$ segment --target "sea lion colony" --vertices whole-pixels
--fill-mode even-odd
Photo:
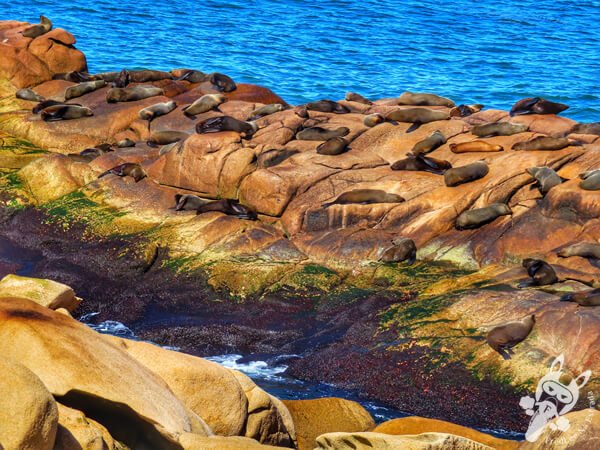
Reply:
[[[247,141],[269,124],[268,117],[293,108],[286,104],[276,103],[256,106],[243,120],[225,114],[220,108],[227,102],[227,94],[236,91],[236,83],[228,76],[216,73],[208,74],[192,69],[175,69],[169,72],[147,70],[133,71],[118,71],[93,75],[82,72],[60,74],[54,78],[78,83],[66,89],[63,98],[46,99],[31,89],[20,89],[16,95],[20,99],[37,103],[31,111],[46,121],[72,120],[93,116],[92,108],[69,102],[73,98],[81,98],[96,90],[106,88],[106,103],[131,102],[166,94],[163,88],[147,84],[163,80],[209,84],[215,93],[204,94],[181,106],[173,101],[151,104],[139,110],[139,117],[150,125],[156,117],[168,115],[179,109],[191,120],[205,113],[211,113],[212,117],[199,119],[193,126],[197,134],[234,132]],[[410,124],[405,133],[415,132],[421,125],[439,121],[458,120],[481,111],[484,105],[456,105],[449,99],[432,94],[406,92],[391,102],[396,108],[378,110],[375,102],[356,93],[347,93],[345,103],[321,100],[294,107],[295,115],[302,120],[293,132],[297,141],[317,141],[316,153],[329,158],[351,151],[353,141],[360,135],[343,126],[336,126],[320,113],[339,114],[360,113],[367,129],[386,124],[394,126],[404,123]],[[444,177],[445,185],[451,188],[485,179],[491,169],[483,157],[488,153],[506,151],[502,146],[488,140],[495,136],[512,136],[528,131],[528,125],[506,121],[479,124],[468,127],[474,138],[468,141],[447,142],[453,138],[435,129],[409,148],[401,149],[407,156],[390,163],[390,170],[426,172]],[[195,211],[197,215],[215,211],[247,220],[258,220],[258,212],[234,199],[206,199],[190,194],[177,194],[175,198],[175,211]],[[322,208],[343,208],[347,205],[399,204],[406,201],[402,195],[375,189],[355,189],[346,191],[322,204]],[[535,321],[533,317],[502,325],[488,334],[488,343],[505,358],[510,358],[511,348],[527,337]],[[459,215],[454,225],[457,230],[471,230],[479,228],[513,212],[507,204],[497,202],[478,208],[472,208]],[[509,151],[554,151],[581,144],[564,137],[536,136],[516,140]],[[559,281],[551,265],[542,260],[525,259],[523,265],[531,279],[521,283],[520,287],[548,285]],[[383,262],[415,262],[416,248],[413,240],[399,237],[382,249],[379,260]],[[190,134],[182,131],[164,129],[151,132],[146,144],[161,147],[161,155],[182,147]],[[528,114],[557,114],[569,107],[539,98],[519,100],[512,109],[510,116]],[[565,180],[549,167],[531,167],[526,171],[543,196]],[[269,169],[303,152],[297,150],[270,148],[258,155],[254,162],[258,167]],[[445,145],[453,154],[480,153],[483,159],[460,165],[426,155]],[[105,171],[99,178],[110,174],[122,177],[132,177],[136,183],[148,176],[141,164],[124,163]],[[73,155],[88,161],[114,149],[136,146],[136,141],[124,139],[111,145],[102,144]],[[560,257],[578,256],[599,259],[598,244],[590,243],[573,249],[561,250]],[[581,174],[580,189],[600,190],[600,170],[594,169]],[[597,293],[593,291],[562,299],[596,306]],[[597,131],[593,124],[577,124],[573,130]],[[435,107],[451,108],[449,113]]]

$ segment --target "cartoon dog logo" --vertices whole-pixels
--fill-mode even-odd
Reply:
[[[564,355],[562,354],[553,360],[549,371],[538,383],[534,398],[530,396],[522,397],[519,404],[531,418],[528,429],[525,436],[527,441],[534,442],[538,439],[548,422],[571,411],[579,399],[579,391],[589,380],[592,374],[590,370],[585,371],[567,385],[560,382],[564,360]],[[561,417],[555,423],[550,424],[550,428],[565,431],[570,427],[568,419]]]

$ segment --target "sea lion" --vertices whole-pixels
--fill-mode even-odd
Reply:
[[[560,150],[569,146],[570,145],[574,145],[566,138],[555,138],[547,136],[538,136],[528,141],[524,141],[513,144],[512,150],[536,150],[549,151]]]
[[[16,98],[23,100],[39,102],[43,102],[45,99],[44,97],[36,93],[32,90],[28,88],[22,88],[24,89],[20,89],[15,93]]]
[[[214,87],[218,90],[222,92],[229,92],[233,91],[237,88],[236,84],[233,79],[228,76],[227,75],[215,72],[208,75],[207,78]]]
[[[294,108],[294,112],[297,116],[302,118],[307,119],[309,118],[309,114],[307,108],[303,106],[298,106]]]
[[[373,102],[361,95],[357,93],[351,92],[347,92],[345,96],[345,100],[359,103],[367,105],[371,105],[374,103]]]
[[[526,169],[526,170],[537,182],[538,187],[541,194],[546,195],[550,189],[556,186],[561,184],[563,180],[552,168],[544,166],[545,167],[534,167]]]
[[[488,124],[475,126],[471,131],[474,134],[479,137],[504,136],[508,136],[524,132],[528,130],[528,126],[523,124],[515,124],[508,122],[497,122]]]
[[[462,104],[452,108],[450,111],[450,117],[466,117],[471,115],[482,110],[484,105],[480,104],[466,105]]]
[[[527,269],[528,275],[532,278],[521,283],[517,286],[520,288],[532,286],[540,286],[553,284],[558,282],[558,278],[552,266],[540,259],[527,258],[522,261],[522,266]]]
[[[297,140],[324,141],[337,137],[342,137],[347,135],[351,131],[346,127],[339,127],[334,130],[327,129],[320,127],[316,127],[307,128],[300,131],[295,136]]]
[[[588,291],[582,292],[570,293],[563,295],[560,299],[560,301],[573,302],[577,303],[580,306],[600,306],[600,289],[598,288]]]
[[[447,170],[444,174],[444,180],[447,187],[452,187],[480,179],[486,176],[489,171],[488,165],[483,161],[478,161],[473,163]]]
[[[44,34],[48,32],[52,29],[52,23],[49,19],[42,15],[40,15],[40,24],[32,25],[22,32],[23,37],[35,38]]]
[[[493,203],[488,206],[467,211],[466,211],[459,215],[454,226],[459,230],[478,228],[493,221],[497,218],[504,215],[512,215],[512,210],[508,205],[501,203]]]
[[[52,106],[46,108],[41,111],[41,118],[45,121],[53,121],[77,119],[79,118],[93,116],[92,110],[86,107],[78,106],[70,104],[62,104],[58,105]]]
[[[277,103],[272,104],[268,104],[254,110],[250,114],[248,120],[256,120],[263,117],[274,113],[279,112],[284,110],[284,105]]]
[[[187,81],[191,83],[199,83],[204,81],[207,79],[207,75],[203,72],[193,69],[174,69],[170,71],[172,75],[176,81]]]
[[[230,199],[220,199],[222,200],[211,201],[197,208],[197,215],[209,212],[215,211],[224,213],[228,215],[232,215],[242,219],[251,220],[257,220],[257,213],[253,210],[239,203],[238,201]]]
[[[43,110],[51,106],[63,105],[67,105],[82,106],[79,104],[72,103],[72,104],[61,101],[49,100],[45,100],[37,104],[33,109],[32,107],[32,112],[33,114],[37,114],[41,112]]]
[[[539,97],[535,97],[533,98],[526,98],[516,102],[511,109],[510,116],[520,115],[532,113],[535,114],[557,114],[569,108],[567,105],[546,100]]]
[[[365,116],[363,120],[363,124],[368,127],[373,127],[379,124],[384,122],[385,120],[384,116],[378,113],[373,113],[375,114],[370,114]]]
[[[241,136],[248,139],[259,129],[255,122],[251,122],[241,121],[230,116],[218,116],[199,122],[196,126],[196,132],[200,134],[209,133],[214,133],[224,131],[234,131],[240,133]]]
[[[97,80],[95,81],[91,81],[80,83],[76,85],[68,87],[65,91],[64,97],[66,101],[67,100],[79,97],[96,90],[106,86],[106,82],[103,80]]]
[[[101,178],[107,175],[112,174],[116,175],[120,177],[130,176],[134,179],[136,183],[147,176],[146,174],[140,165],[136,163],[125,163],[114,167],[104,172],[97,177]]]
[[[135,142],[128,138],[126,138],[117,142],[117,147],[122,148],[133,147],[136,145]]]
[[[580,243],[572,244],[562,249],[558,252],[558,256],[566,258],[569,257],[576,256],[593,259],[600,259],[600,243],[590,242],[584,242]]]
[[[510,360],[513,353],[512,348],[523,341],[528,337],[532,330],[536,321],[534,314],[517,321],[511,321],[494,327],[487,333],[486,340],[489,346],[501,355],[506,360]]]
[[[112,87],[115,88],[126,88],[129,84],[131,80],[130,72],[126,69],[122,69],[118,74],[112,81]]]
[[[168,114],[172,111],[177,107],[176,102],[171,100],[167,102],[157,103],[148,107],[142,109],[138,112],[140,119],[148,121],[148,129],[150,129],[150,125],[153,120],[157,117]]]
[[[129,88],[112,88],[107,91],[106,100],[109,103],[123,102],[136,101],[155,96],[164,95],[163,89],[152,86],[136,86]]]
[[[80,83],[92,81],[96,80],[97,77],[91,75],[87,72],[77,71],[72,71],[70,72],[54,74],[52,78],[54,80],[62,80],[76,83]]]
[[[579,182],[579,188],[586,190],[594,190],[592,191],[600,190],[600,169],[596,169],[598,170],[593,170],[585,172],[580,174],[580,178],[584,181]]]
[[[446,139],[442,133],[438,130],[436,130],[426,138],[416,143],[411,150],[411,153],[415,155],[422,154],[426,154],[431,152],[446,143]]]
[[[379,261],[387,263],[388,262],[399,262],[406,261],[410,265],[415,264],[417,248],[413,240],[408,238],[397,238],[392,241],[393,246],[384,249],[379,259]]]
[[[321,101],[307,103],[305,106],[307,110],[329,113],[345,114],[351,112],[348,108],[336,102],[329,100],[319,100]]]
[[[257,158],[257,168],[266,168],[275,166],[281,163],[290,157],[301,152],[296,150],[282,149],[272,149],[267,151],[260,154]]]
[[[348,145],[348,143],[344,138],[340,137],[336,137],[329,139],[318,146],[316,150],[317,153],[323,155],[329,155],[333,156],[338,155],[345,152]]]
[[[154,70],[133,70],[129,72],[129,78],[131,82],[142,83],[148,82],[159,81],[167,79],[173,79],[171,73],[162,71]]]
[[[448,161],[437,159],[420,154],[415,156],[408,154],[407,158],[394,162],[391,166],[391,170],[421,171],[423,171],[441,175],[447,170],[451,169],[452,165]]]
[[[116,79],[120,74],[121,73],[117,72],[113,71],[114,72],[106,72],[98,73],[94,75],[94,79],[101,79],[107,82],[108,83],[114,82]],[[126,69],[123,69],[122,73]],[[123,86],[117,86],[120,87],[125,87]],[[112,85],[114,86],[112,87],[118,87],[116,86]]]
[[[327,208],[333,205],[338,204],[342,205],[349,204],[364,204],[362,205],[378,203],[400,203],[406,201],[403,197],[397,194],[392,193],[388,193],[382,190],[374,189],[357,189],[345,192],[344,192],[331,202],[325,203],[321,207]]]
[[[457,154],[471,152],[497,152],[505,150],[501,145],[497,145],[491,144],[485,141],[479,140],[475,140],[473,141],[457,143],[451,143],[449,147],[452,152]]]
[[[170,152],[177,147],[179,150],[182,144],[182,141],[176,141],[162,146],[159,151],[159,156],[161,156]]]
[[[164,131],[156,131],[152,133],[150,137],[147,141],[147,144],[152,147],[155,147],[159,145],[165,145],[184,140],[188,138],[189,134],[184,132],[176,131],[166,130]]]
[[[401,122],[421,124],[442,120],[448,120],[450,117],[447,112],[434,110],[423,108],[409,108],[407,109],[398,109],[391,112],[386,116],[386,120]]]
[[[114,151],[110,144],[101,144],[95,147],[85,149],[78,154],[80,156],[89,158],[94,159],[106,153]]]
[[[206,94],[196,100],[191,104],[184,107],[182,110],[186,116],[193,116],[204,113],[217,108],[221,104],[225,101],[225,96],[222,94]]]
[[[402,105],[425,106],[444,106],[452,108],[456,105],[452,100],[434,94],[422,93],[416,93],[405,91],[398,99],[398,104]]]
[[[595,122],[591,123],[579,123],[574,126],[570,132],[570,133],[583,134],[587,134],[596,135],[600,136],[600,122]]]
[[[176,204],[175,209],[176,211],[187,210],[198,210],[198,208],[210,202],[209,200],[202,199],[196,195],[186,194],[175,194],[175,200]]]

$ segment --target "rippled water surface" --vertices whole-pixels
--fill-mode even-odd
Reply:
[[[91,72],[138,67],[169,69],[182,66],[227,73],[238,81],[257,83],[270,87],[290,103],[299,103],[320,98],[341,99],[349,89],[373,97],[397,96],[405,90],[435,92],[450,97],[458,103],[478,102],[490,107],[507,109],[519,98],[539,95],[572,106],[562,115],[583,121],[600,121],[600,1],[522,0],[518,2],[440,1],[341,0],[333,1],[272,0],[246,1],[180,0],[171,2],[117,1],[96,0],[42,1],[1,3],[0,18],[37,22],[39,12],[49,16],[57,27],[66,28],[76,36],[79,48],[86,53]]]

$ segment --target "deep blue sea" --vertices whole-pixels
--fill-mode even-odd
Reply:
[[[240,1],[236,0],[178,0],[169,2],[132,0],[35,0],[23,2],[0,0],[0,18],[37,22],[40,13],[49,16],[56,26],[69,30],[77,37],[77,47],[86,52],[91,72],[143,67],[166,70],[177,67],[188,67],[226,73],[238,81],[256,83],[269,87],[292,104],[324,98],[341,99],[349,89],[374,98],[396,96],[406,90],[434,92],[451,98],[458,103],[482,103],[489,107],[508,109],[518,98],[540,96],[571,105],[563,115],[581,121],[600,121],[600,1],[524,0],[516,2],[381,0],[323,0],[319,1],[283,0]]]

